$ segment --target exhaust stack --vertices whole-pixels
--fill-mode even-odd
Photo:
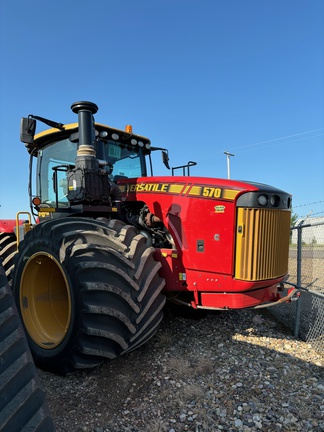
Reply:
[[[71,106],[72,111],[78,115],[79,135],[78,148],[77,152],[76,165],[77,167],[80,163],[83,156],[97,157],[94,146],[95,134],[94,119],[93,115],[99,110],[96,104],[89,102],[83,101],[74,103]],[[85,168],[90,168],[90,166],[85,166]],[[91,166],[91,159],[89,159],[90,164]],[[84,159],[85,162],[88,159]]]
[[[91,102],[83,101],[71,104],[72,111],[78,115],[78,141],[77,156],[75,160],[75,167],[68,171],[68,199],[71,205],[81,204],[94,205],[111,205],[110,194],[110,185],[107,172],[101,169],[97,158],[94,144],[95,142],[95,124],[93,115],[98,111],[97,105]]]

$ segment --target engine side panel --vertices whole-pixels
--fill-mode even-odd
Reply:
[[[125,201],[144,201],[149,207],[151,212],[158,216],[170,232],[176,244],[177,250],[181,257],[184,267],[188,269],[225,274],[233,274],[233,262],[235,227],[236,220],[235,199],[242,191],[242,187],[229,187],[225,184],[218,185],[214,179],[197,179],[188,177],[175,178],[171,177],[158,179],[139,179],[135,181],[122,182],[120,185]]]
[[[238,267],[245,265],[244,254],[237,255],[237,237],[238,217],[237,200],[246,193],[266,190],[262,185],[208,178],[186,177],[162,177],[158,178],[144,178],[124,180],[119,183],[124,201],[140,201],[145,203],[153,213],[162,220],[175,242],[175,250],[156,250],[156,258],[162,262],[164,276],[167,281],[165,291],[190,291],[193,296],[193,306],[202,305],[206,307],[234,308],[251,307],[261,303],[278,301],[277,284],[282,281],[284,274],[273,274],[268,278],[239,277]],[[283,264],[280,268],[281,273],[285,273]],[[261,238],[256,237],[258,241],[262,242]],[[236,265],[238,258],[241,262]]]

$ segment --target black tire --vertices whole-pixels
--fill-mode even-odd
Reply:
[[[37,365],[44,369],[65,374],[76,369],[93,367],[134,349],[146,342],[155,332],[163,316],[162,310],[166,299],[161,293],[165,282],[158,274],[161,264],[153,259],[154,248],[147,247],[145,237],[137,234],[135,228],[117,220],[108,222],[72,217],[44,222],[29,231],[20,246],[15,265],[15,272],[13,286],[16,302],[24,324],[32,353]]]
[[[9,283],[11,283],[11,274],[13,270],[14,266],[14,258],[17,252],[17,246],[16,237],[14,233],[0,233],[0,259],[2,260],[2,264],[5,271],[5,274]]]
[[[4,270],[0,263],[0,380],[0,428],[1,432],[23,432],[28,431],[49,432],[54,431],[54,426],[49,413],[44,394],[41,388],[37,372],[31,356],[21,323],[13,298],[11,290],[6,279]]]

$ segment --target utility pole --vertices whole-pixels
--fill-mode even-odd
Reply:
[[[233,154],[232,154],[227,151],[224,152],[224,153],[227,157],[227,175],[229,180],[230,178],[230,157],[235,155]]]

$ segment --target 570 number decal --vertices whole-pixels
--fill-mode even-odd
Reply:
[[[203,187],[202,195],[206,197],[210,197],[219,198],[221,197],[222,190],[219,188],[207,187]]]

